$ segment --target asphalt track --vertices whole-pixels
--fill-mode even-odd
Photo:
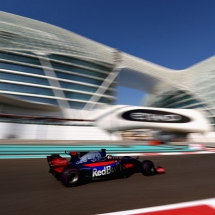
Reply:
[[[127,179],[123,179],[91,183],[82,186],[70,188],[66,188],[50,174],[48,172],[48,166],[45,159],[34,159],[0,160],[1,173],[0,176],[0,209],[2,215],[49,214],[66,215],[98,214],[110,212],[134,209],[189,201],[215,197],[215,154],[210,154],[206,155],[189,155],[169,156],[147,157],[154,161],[155,164],[165,166],[167,174],[148,177],[136,174]]]

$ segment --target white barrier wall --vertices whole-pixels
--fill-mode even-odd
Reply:
[[[198,133],[192,133],[188,134],[187,139],[190,142],[205,143],[215,143],[215,132],[210,132],[202,134]]]
[[[111,134],[97,127],[91,126],[70,126],[48,125],[29,124],[7,123],[2,123],[1,121],[0,126],[0,139],[14,138],[18,139],[41,140],[119,140],[122,138],[121,137],[115,134]]]

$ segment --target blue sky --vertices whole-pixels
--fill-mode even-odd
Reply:
[[[214,55],[215,53],[215,0],[60,0],[39,0],[35,1],[23,0],[1,0],[0,10],[45,22],[64,28],[91,39],[149,61],[173,69],[183,69]],[[120,87],[118,91],[118,104],[140,105],[141,104],[144,93],[134,90]]]

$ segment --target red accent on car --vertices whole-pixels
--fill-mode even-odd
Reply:
[[[132,164],[123,164],[123,167],[127,169],[127,168],[131,168],[135,166]]]
[[[51,168],[55,171],[59,173],[62,173],[65,168],[68,164],[68,162],[66,158],[63,158],[59,157],[61,158],[56,158],[49,160],[50,164],[49,162]]]
[[[115,161],[105,161],[103,162],[98,162],[86,164],[82,165],[84,166],[91,167],[102,166],[109,165],[117,162]]]
[[[70,152],[70,155],[75,156],[77,155],[77,152]]]
[[[158,172],[156,173],[165,173],[165,169],[162,167],[157,167],[156,171]]]
[[[65,166],[61,167],[53,168],[54,171],[58,173],[62,173],[65,168]]]

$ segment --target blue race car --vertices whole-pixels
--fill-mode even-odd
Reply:
[[[105,179],[125,178],[136,172],[141,172],[144,176],[149,176],[162,173],[165,173],[165,169],[162,167],[155,167],[152,161],[148,160],[144,160],[141,162],[138,158],[134,158],[127,156],[121,158],[110,155],[106,155],[106,150],[101,148],[101,151],[93,152],[64,152],[70,155],[71,157],[69,161],[65,158],[63,158],[58,154],[54,154],[47,156],[47,160],[50,168],[50,172],[67,187],[77,186],[87,182]]]

